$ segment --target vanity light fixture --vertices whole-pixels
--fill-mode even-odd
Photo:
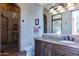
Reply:
[[[56,3],[55,6],[54,6],[50,8],[49,9],[50,13],[55,14],[65,12],[65,10],[74,10],[75,8],[75,3],[67,3],[69,4],[65,3]]]

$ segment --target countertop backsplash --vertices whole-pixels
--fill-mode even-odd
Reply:
[[[57,40],[67,40],[77,42],[79,42],[79,35],[75,35],[65,34],[56,34],[48,33],[44,33],[42,36],[42,38],[46,39]]]

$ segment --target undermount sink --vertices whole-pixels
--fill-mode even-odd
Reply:
[[[73,44],[75,43],[71,41],[67,41],[63,40],[65,41],[61,41],[59,42],[66,43]]]

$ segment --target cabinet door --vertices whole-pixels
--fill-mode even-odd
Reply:
[[[55,49],[54,52],[54,56],[65,56],[66,54],[64,53],[66,52],[58,49]]]
[[[44,51],[43,48],[44,50],[43,44],[44,46],[44,42],[39,40],[35,40],[35,55],[38,56],[43,56],[44,52]]]
[[[44,42],[44,55],[47,56],[51,56],[51,43],[49,42]]]

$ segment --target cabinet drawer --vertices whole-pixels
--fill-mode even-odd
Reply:
[[[68,52],[63,50],[55,49],[54,51],[54,55],[56,55],[56,53],[60,56],[78,56],[78,53],[76,52]]]
[[[62,49],[67,51],[71,51],[72,53],[72,51],[79,52],[79,49],[70,47],[68,46],[62,45],[54,44],[54,48],[59,49],[61,49],[62,51]]]
[[[54,56],[65,56],[66,55],[63,51],[59,50],[54,50]]]
[[[61,51],[66,53],[68,55],[78,55],[79,54],[79,50],[75,48],[70,47],[62,45],[54,44],[54,50],[61,50]]]

